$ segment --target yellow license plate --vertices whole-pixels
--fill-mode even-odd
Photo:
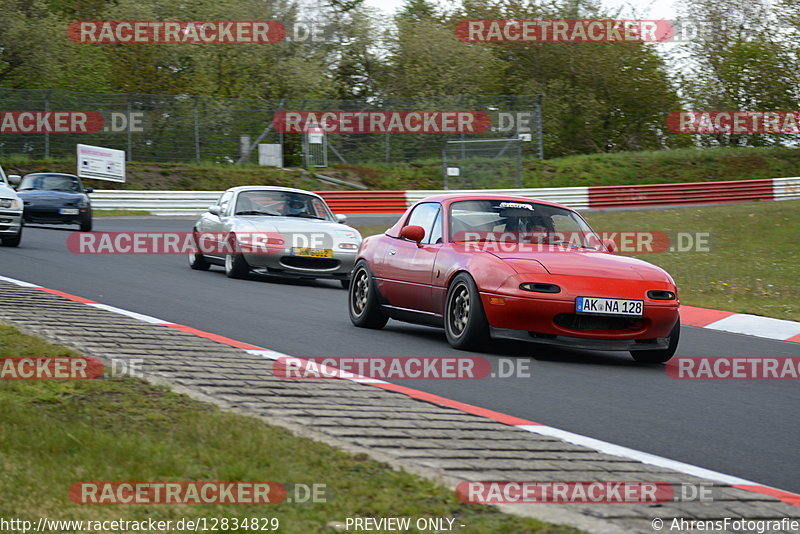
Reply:
[[[333,251],[330,249],[318,249],[314,248],[294,247],[293,250],[293,255],[298,256],[310,257],[319,258],[333,258]]]

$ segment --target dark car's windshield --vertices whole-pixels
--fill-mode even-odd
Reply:
[[[18,189],[19,191],[30,190],[46,190],[55,191],[74,192],[78,193],[83,191],[78,179],[70,176],[50,175],[30,175],[23,178]]]
[[[602,248],[599,238],[582,218],[573,211],[532,201],[512,201],[497,199],[478,199],[454,202],[450,207],[450,242],[511,241],[530,243],[555,244],[598,250]]]
[[[300,193],[280,191],[257,190],[241,192],[237,197],[234,214],[241,215],[289,216],[327,220],[331,220],[332,216],[324,202],[316,196]]]

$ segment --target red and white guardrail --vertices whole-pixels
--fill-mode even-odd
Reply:
[[[401,213],[410,205],[426,197],[441,193],[487,193],[512,195],[551,201],[579,209],[672,206],[737,202],[800,199],[800,177],[731,181],[660,184],[550,188],[461,190],[328,191],[319,191],[335,213],[362,214]],[[97,190],[91,195],[94,209],[99,210],[117,209],[149,211],[158,215],[193,215],[201,213],[219,197],[222,191],[157,191]]]

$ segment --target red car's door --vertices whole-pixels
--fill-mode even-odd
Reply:
[[[431,286],[436,255],[441,247],[441,205],[437,203],[424,203],[417,206],[408,218],[405,226],[418,225],[425,229],[425,236],[420,246],[413,242],[401,238],[389,240],[383,259],[381,293],[392,306],[425,312],[433,311]]]

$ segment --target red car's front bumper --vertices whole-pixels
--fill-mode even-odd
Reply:
[[[586,347],[589,340],[621,342],[639,340],[654,340],[668,337],[679,316],[678,301],[656,302],[645,299],[643,316],[635,318],[575,314],[575,298],[559,294],[533,294],[529,296],[511,296],[502,294],[480,293],[489,325],[495,329],[517,331],[532,339],[559,341],[555,337],[577,338],[574,344],[562,339],[558,344]],[[620,343],[621,348],[629,343]],[[614,344],[606,343],[610,347]]]

